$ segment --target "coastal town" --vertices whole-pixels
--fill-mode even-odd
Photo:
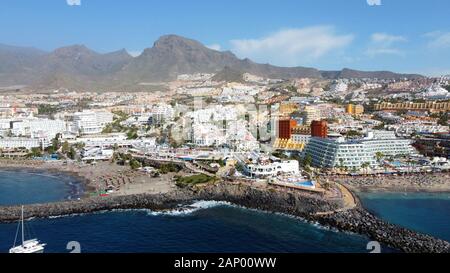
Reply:
[[[80,0],[24,1],[5,1],[0,9],[0,228],[0,258],[14,266],[62,270],[66,267],[80,271],[139,267],[158,272],[288,272],[309,267],[331,271],[341,267],[350,270],[369,269],[383,271],[398,263],[404,272],[412,268],[436,266],[450,253],[450,70],[450,1],[389,1],[385,0],[317,1],[295,0],[269,1],[94,1]]]
[[[25,94],[16,90],[3,91],[0,96],[0,166],[4,169],[31,169],[70,174],[83,182],[82,190],[69,198],[75,201],[27,207],[26,216],[31,217],[45,217],[124,208],[175,209],[171,204],[182,204],[194,199],[232,202],[246,207],[292,214],[307,220],[349,231],[366,234],[390,246],[407,252],[426,251],[438,252],[447,251],[449,246],[446,242],[401,229],[379,220],[361,208],[357,192],[448,192],[450,188],[450,138],[448,121],[450,77],[382,80],[367,78],[318,81],[306,78],[292,80],[270,79],[244,73],[242,81],[217,81],[214,74],[180,74],[175,81],[168,83],[164,92],[89,92],[61,89]],[[10,221],[16,218],[14,208],[4,208],[0,216],[0,221]],[[298,205],[291,207],[292,197]]]
[[[94,188],[97,193],[112,194],[125,190],[124,185],[131,183],[135,177],[148,177],[148,182],[163,175],[172,174],[191,185],[207,183],[211,181],[248,181],[252,183],[319,193],[324,193],[335,187],[336,177],[403,176],[443,173],[439,183],[418,183],[417,187],[435,187],[445,191],[448,184],[450,138],[448,118],[450,107],[450,77],[382,80],[371,78],[324,80],[305,78],[290,80],[264,78],[245,73],[240,81],[219,81],[214,74],[198,73],[180,75],[166,86],[167,90],[156,92],[85,92],[78,90],[59,89],[27,94],[13,90],[0,92],[0,162],[32,161],[36,164],[50,166],[57,164],[73,169],[101,169],[95,166],[112,165],[106,175],[98,175]],[[118,180],[112,175],[118,167],[129,173]],[[366,186],[370,191],[370,182],[360,179]],[[346,185],[346,179],[338,179]]]

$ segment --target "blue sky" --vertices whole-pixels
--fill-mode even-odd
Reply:
[[[429,75],[450,74],[450,1],[446,0],[290,0],[168,0],[162,1],[144,0],[0,0],[0,43],[35,47],[48,50],[71,44],[83,44],[99,52],[107,52],[124,48],[135,54],[148,47],[160,36],[166,34],[176,34],[195,39],[215,49],[230,50],[241,58],[248,57],[257,62],[288,66],[310,66],[322,69],[340,69],[344,67],[367,70],[391,70],[401,72],[415,72]]]

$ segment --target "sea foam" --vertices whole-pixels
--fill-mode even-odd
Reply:
[[[165,215],[168,216],[180,216],[189,215],[195,212],[200,210],[207,209],[220,206],[232,206],[232,204],[228,202],[222,201],[211,201],[201,200],[193,203],[189,205],[185,205],[178,207],[178,208],[165,211],[159,211],[147,210],[148,215],[155,216]]]

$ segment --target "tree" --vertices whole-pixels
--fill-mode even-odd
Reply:
[[[373,129],[378,130],[383,130],[385,126],[385,124],[384,123],[380,123],[380,124],[373,127]]]
[[[130,129],[127,133],[127,139],[136,139],[138,138],[137,129],[134,128]]]
[[[366,173],[368,168],[369,168],[370,164],[369,162],[368,162],[364,162],[364,164],[363,162],[361,166],[365,171]]]
[[[285,159],[289,157],[288,156],[284,154],[285,153],[278,151],[276,151],[271,154],[276,157],[281,159]]]
[[[344,159],[343,158],[339,158],[339,162],[340,166],[339,164],[341,170],[345,169],[344,168]]]
[[[67,151],[67,155],[70,159],[74,160],[76,155],[76,150],[71,146],[68,152]]]
[[[51,145],[53,152],[56,152],[61,147],[60,138],[61,134],[59,132],[52,140],[52,145]]]
[[[166,174],[172,172],[178,172],[182,169],[180,167],[172,163],[168,163],[166,164],[162,164],[159,168],[160,173],[162,174]]]
[[[68,142],[66,140],[62,145],[61,150],[62,148],[62,153],[66,154],[70,151],[70,147]]]
[[[310,167],[312,163],[312,156],[309,154],[307,154],[304,158],[302,163],[304,167]]]
[[[74,147],[75,148],[79,150],[83,149],[85,147],[85,143],[81,142],[78,142],[73,145]]]
[[[349,130],[346,134],[347,137],[360,137],[362,134],[359,132],[355,130]]]
[[[112,124],[108,124],[107,126],[103,128],[102,132],[103,134],[107,134],[112,133],[113,129]]]
[[[298,90],[295,86],[291,85],[287,86],[286,89],[290,92],[297,92]]]
[[[54,146],[50,146],[46,148],[45,151],[50,154],[52,154],[56,152],[56,150],[52,147]]]
[[[119,148],[118,144],[116,142],[113,146],[113,151],[117,151]]]
[[[438,122],[437,123],[443,126],[447,126],[448,124],[448,113],[443,113],[439,118]]]
[[[141,167],[141,163],[135,159],[131,159],[129,165],[130,163],[130,166],[133,170]]]
[[[375,155],[378,163],[379,162],[381,161],[381,160],[384,156],[385,155],[381,152],[377,151]]]
[[[32,147],[34,148],[31,148],[30,153],[26,156],[31,157],[40,157],[42,156],[42,152],[40,148],[36,147]]]
[[[57,112],[58,110],[58,108],[50,105],[45,105],[45,104],[43,105],[39,105],[38,108],[38,114],[41,115],[51,115]]]

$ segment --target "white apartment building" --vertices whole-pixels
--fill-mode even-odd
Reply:
[[[29,150],[33,148],[39,148],[47,147],[48,143],[41,139],[33,138],[19,138],[13,137],[15,138],[0,138],[0,149],[4,149],[7,150],[9,149],[24,148]]]
[[[83,161],[94,160],[110,160],[112,157],[114,153],[114,150],[110,149],[96,148],[91,148],[87,149],[84,149],[81,154],[82,158]]]
[[[186,116],[191,118],[194,123],[208,123],[214,121],[222,121],[224,120],[229,121],[238,119],[239,113],[236,106],[230,106],[214,105],[216,106],[209,107],[205,109],[199,109],[195,111],[187,113]]]
[[[237,102],[241,103],[254,102],[254,96],[260,92],[264,90],[264,88],[256,85],[244,85],[232,83],[229,83],[227,86],[223,87],[221,94],[217,97],[220,102]]]
[[[216,126],[212,124],[206,124],[193,124],[191,134],[191,140],[194,145],[201,146],[215,146],[226,143],[226,138],[223,134],[221,129]]]
[[[55,138],[57,134],[62,133],[66,131],[66,125],[65,121],[61,120],[40,119],[36,119],[34,120],[30,120],[29,123],[30,137],[33,138],[44,138],[51,139]]]
[[[314,106],[305,106],[303,110],[304,118],[304,124],[307,125],[311,124],[313,120],[320,120],[321,118],[321,114],[320,109]]]
[[[253,178],[275,177],[281,174],[290,174],[294,175],[300,173],[299,166],[299,162],[296,160],[281,160],[281,159],[258,154],[259,153],[251,152],[248,158],[241,156],[237,157],[239,164],[244,167],[245,173],[249,176]]]
[[[444,133],[448,133],[449,131],[449,126],[444,126],[437,124],[433,122],[406,122],[398,124],[386,125],[386,129],[395,131],[397,136],[409,136],[413,134],[413,133],[422,134]]]
[[[113,119],[113,114],[105,111],[101,112],[97,112],[85,110],[86,111],[78,112],[73,114],[73,125],[72,132],[79,134],[97,134],[101,133],[103,129],[107,124],[112,123]]]
[[[127,137],[125,133],[113,133],[109,134],[106,134],[90,135],[68,140],[68,142],[72,144],[79,143],[84,143],[86,148],[87,147],[96,147],[113,146],[116,144],[120,146],[126,146]]]
[[[0,119],[0,138],[1,136],[5,136],[9,133],[10,127],[10,121],[12,120],[6,119]]]
[[[160,124],[164,122],[164,121],[171,120],[174,118],[175,112],[172,106],[164,103],[160,103],[151,108],[150,112],[149,113],[148,123],[151,124]]]
[[[10,129],[10,124],[11,120],[9,119],[0,119],[0,130],[3,130]]]
[[[416,154],[415,150],[411,145],[411,141],[407,139],[400,139],[396,137],[394,132],[390,131],[372,131],[364,138],[349,140],[342,137],[336,138],[324,138],[312,137],[305,149],[305,155],[311,156],[313,166],[324,168],[344,167],[353,168],[359,168],[365,163],[372,167],[376,167],[379,165],[376,154],[379,152],[386,156],[392,156],[410,154]]]
[[[378,83],[364,83],[361,85],[361,89],[364,90],[370,90],[375,89],[382,88],[382,85]]]
[[[62,120],[56,120],[33,118],[28,118],[21,120],[14,120],[10,122],[11,131],[12,135],[17,136],[23,137],[40,138],[52,139],[59,133],[66,131],[66,123]],[[3,125],[6,127],[6,124]]]
[[[259,143],[254,136],[248,129],[248,122],[244,120],[240,119],[241,120],[231,121],[227,122],[226,131],[226,143],[237,151],[251,151],[259,148]]]
[[[446,99],[450,98],[450,92],[444,88],[443,88],[438,84],[432,84],[432,85],[425,89],[424,91],[417,94],[416,93],[416,97],[418,97],[428,99]]]
[[[344,82],[340,81],[339,81],[335,83],[330,87],[330,91],[333,92],[338,92],[338,93],[342,92],[346,92],[348,89],[348,84]]]

